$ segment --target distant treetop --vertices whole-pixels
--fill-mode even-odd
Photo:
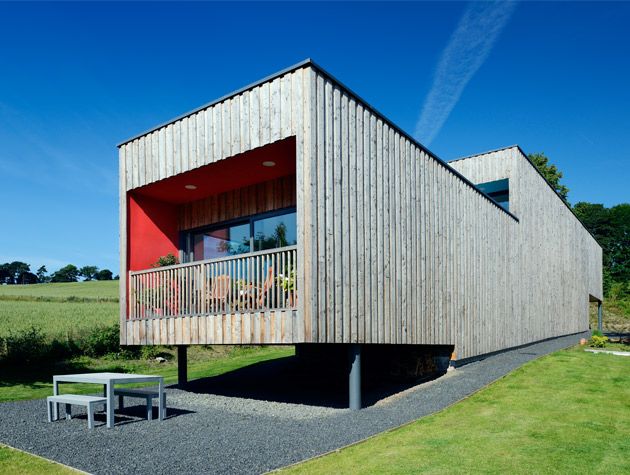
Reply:
[[[563,173],[553,164],[549,162],[549,158],[543,153],[536,153],[528,154],[528,157],[544,177],[565,202],[568,203],[568,198],[569,188],[559,182],[563,177]]]

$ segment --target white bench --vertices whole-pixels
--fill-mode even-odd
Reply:
[[[152,420],[153,399],[159,399],[159,392],[156,390],[130,388],[114,388],[114,394],[118,395],[119,403],[119,409],[124,409],[124,397],[132,397],[145,399],[146,403],[147,419]],[[166,395],[164,392],[163,395],[161,405],[163,417],[166,417]]]
[[[58,414],[58,404],[62,403],[65,404],[66,414],[66,419],[71,420],[71,405],[78,405],[86,407],[88,420],[88,428],[91,429],[94,427],[94,409],[96,405],[101,404],[107,405],[107,398],[103,397],[82,395],[64,394],[63,395],[47,396],[48,422],[52,422],[53,404],[56,404],[56,409],[53,413]]]

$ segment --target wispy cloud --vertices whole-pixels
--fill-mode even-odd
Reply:
[[[441,56],[434,76],[432,86],[428,94],[416,126],[415,135],[417,139],[428,146],[438,134],[460,97],[467,84],[485,61],[497,40],[500,33],[509,20],[516,6],[515,2],[496,1],[498,2],[472,2],[465,11]]]

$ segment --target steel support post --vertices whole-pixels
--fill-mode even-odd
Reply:
[[[357,344],[351,344],[349,348],[349,408],[352,410],[360,410],[362,406],[361,385],[361,345]]]

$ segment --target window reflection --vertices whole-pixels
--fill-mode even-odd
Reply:
[[[193,240],[193,260],[200,260],[224,257],[250,252],[249,223],[244,223],[237,225],[221,228],[194,235]]]
[[[218,227],[191,234],[189,243],[192,247],[190,255],[193,261],[225,257],[252,252],[280,248],[297,244],[296,211],[289,211],[281,214],[253,216],[233,225]]]
[[[259,219],[254,221],[254,251],[258,251],[283,247],[297,244],[296,227],[296,212]]]

